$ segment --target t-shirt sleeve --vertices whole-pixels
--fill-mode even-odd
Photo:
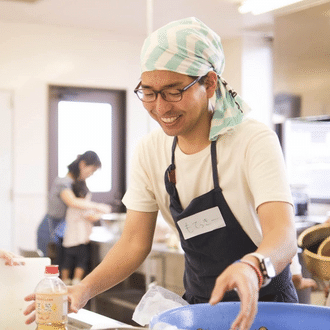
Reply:
[[[153,212],[158,211],[159,208],[153,190],[152,183],[150,177],[147,173],[151,173],[149,158],[150,156],[150,152],[148,152],[148,147],[145,139],[142,139],[138,145],[135,151],[131,164],[130,174],[130,178],[128,188],[122,200],[127,209],[143,212]]]
[[[276,133],[270,130],[263,130],[254,136],[249,142],[246,154],[246,160],[247,178],[250,189],[254,197],[255,207],[256,208],[263,203],[270,201],[280,201],[292,204],[292,198],[289,184],[288,183],[286,169],[282,151]]]
[[[60,178],[57,183],[57,190],[59,194],[64,190],[67,189],[71,189],[72,185],[72,179],[65,177],[64,178]]]
[[[63,201],[60,196],[62,191],[66,189],[71,189],[71,185],[73,181],[70,177],[58,178],[60,177],[56,178],[52,186],[51,190],[49,194],[48,209],[47,211],[48,215],[54,218],[63,218],[65,215],[67,208],[66,204]]]

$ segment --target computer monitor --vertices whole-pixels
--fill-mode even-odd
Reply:
[[[292,186],[302,186],[312,202],[326,203],[330,203],[330,116],[324,117],[297,118],[293,119],[286,119],[282,125],[280,137],[282,147],[287,168],[289,181]]]

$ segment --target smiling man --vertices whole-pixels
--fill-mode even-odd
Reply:
[[[186,154],[193,153],[189,150],[194,146],[201,150],[210,143],[208,138],[209,134],[209,126],[213,111],[207,100],[213,95],[216,84],[216,73],[210,72],[209,76],[195,78],[182,74],[170,71],[160,70],[142,73],[142,81],[139,88],[135,89],[136,93],[153,119],[157,121],[163,129],[164,133],[170,136],[178,136],[180,140],[180,147]]]
[[[98,267],[78,285],[70,288],[71,311],[75,311],[84,306],[89,299],[122,281],[139,267],[151,251],[158,210],[179,236],[185,254],[184,297],[191,304],[208,302],[215,304],[221,301],[241,301],[241,310],[231,326],[236,329],[249,329],[257,312],[258,301],[297,302],[297,297],[291,278],[289,265],[296,252],[296,236],[290,190],[286,178],[282,152],[275,133],[264,125],[245,116],[249,108],[235,91],[231,89],[221,76],[224,66],[224,56],[219,36],[196,18],[189,18],[172,22],[151,34],[145,41],[141,54],[142,78],[135,92],[152,118],[158,122],[161,128],[152,132],[140,141],[132,163],[130,184],[123,200],[127,208],[127,218],[122,236]],[[214,106],[211,101],[214,95]]]

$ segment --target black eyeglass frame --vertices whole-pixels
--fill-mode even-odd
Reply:
[[[196,78],[196,79],[186,86],[184,88],[180,89],[172,88],[180,92],[180,99],[175,101],[172,101],[166,100],[165,94],[163,94],[164,90],[169,89],[171,89],[171,87],[167,87],[162,89],[163,90],[157,91],[153,90],[149,88],[138,88],[140,87],[142,82],[140,81],[136,88],[135,87],[134,92],[141,101],[147,103],[155,102],[157,100],[158,96],[159,93],[163,99],[164,100],[168,102],[179,102],[181,101],[183,96],[183,92],[184,92],[198,82],[205,76],[200,76]],[[153,92],[155,97],[154,100],[148,101],[142,100],[139,96],[139,91],[144,91],[142,90],[147,89],[152,91]]]

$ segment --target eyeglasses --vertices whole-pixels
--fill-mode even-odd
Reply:
[[[139,88],[141,85],[141,81],[138,85],[134,90],[135,93],[140,100],[144,102],[154,102],[157,98],[159,93],[165,101],[172,102],[178,102],[182,100],[182,96],[183,92],[184,92],[195,84],[203,78],[205,76],[199,76],[198,78],[185,87],[181,89],[177,89],[169,87],[163,89],[159,91],[156,91],[149,88]]]

